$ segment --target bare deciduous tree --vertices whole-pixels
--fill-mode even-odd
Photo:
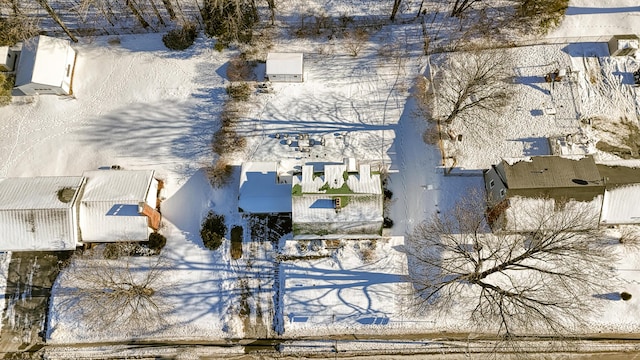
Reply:
[[[369,36],[365,29],[357,28],[359,29],[352,30],[345,33],[344,45],[350,55],[355,57],[359,55],[360,51],[366,46]]]
[[[50,5],[48,0],[36,0],[39,5],[44,9],[45,9],[52,19],[60,26],[70,39],[74,42],[78,42],[78,39],[71,32],[62,19],[61,19]]]
[[[438,83],[436,90],[437,113],[442,115],[443,122],[448,125],[456,119],[460,119],[465,127],[483,126],[484,117],[478,116],[477,111],[500,112],[510,101],[512,94],[508,88],[509,80],[512,70],[512,62],[510,56],[502,49],[497,50],[478,50],[449,57],[445,65],[435,76]]]
[[[80,311],[83,319],[89,326],[99,330],[122,327],[129,329],[152,329],[156,326],[164,325],[164,319],[168,306],[161,292],[170,286],[162,276],[163,262],[162,257],[133,257],[127,256],[114,260],[108,260],[88,257],[76,258],[62,275],[73,288],[63,289],[62,292],[73,297],[68,311]]]
[[[32,19],[27,16],[22,14],[5,17],[7,18],[0,17],[0,46],[11,46],[16,44],[17,42],[26,40],[34,36],[38,35],[39,29],[34,19]]]
[[[266,0],[267,2],[270,13],[270,22],[272,26],[275,24],[275,11],[276,7],[275,0]]]
[[[394,0],[394,1],[390,18],[391,21],[395,21],[395,17],[396,17],[398,11],[401,4],[401,0]]]
[[[452,7],[451,14],[452,17],[461,17],[463,13],[469,9],[472,5],[481,0],[455,0],[455,1]]]
[[[570,211],[555,212],[544,209],[528,214],[538,226],[536,230],[526,234],[519,234],[489,231],[485,218],[483,201],[480,196],[469,196],[468,200],[458,203],[454,209],[418,226],[410,238],[410,270],[418,306],[424,309],[453,309],[457,312],[468,311],[472,322],[485,330],[496,330],[499,335],[508,336],[521,331],[550,331],[554,334],[563,334],[571,324],[581,323],[592,310],[590,302],[599,291],[604,291],[614,278],[611,266],[615,259],[604,245],[597,231],[585,229],[594,215],[590,208],[575,207]]]

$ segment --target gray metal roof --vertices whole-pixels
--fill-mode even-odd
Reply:
[[[507,187],[510,189],[530,189],[553,188],[574,188],[597,187],[603,186],[602,179],[592,156],[586,156],[577,158],[573,158],[558,156],[537,156],[515,162],[508,162],[504,160],[501,164],[504,171]]]

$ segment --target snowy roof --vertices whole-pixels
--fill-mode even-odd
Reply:
[[[266,61],[266,74],[303,74],[303,53],[268,53]]]
[[[140,213],[139,204],[143,202],[155,206],[155,189],[154,170],[97,170],[85,172],[86,182],[85,190],[80,205],[80,224],[82,241],[87,242],[142,241],[147,240],[149,232],[148,223],[148,218]],[[151,188],[154,188],[153,194],[149,193]]]
[[[324,171],[323,175],[314,176],[314,169],[313,165],[303,165],[301,177],[294,177],[293,182],[294,185],[299,184],[302,188],[302,193],[325,193],[324,186],[336,191],[345,185],[349,188],[345,190],[347,193],[368,194],[382,194],[382,190],[380,174],[371,174],[370,165],[361,163],[358,174],[347,173],[347,164],[328,164],[324,166]]]
[[[347,173],[347,164],[325,164],[323,174],[314,174],[313,165],[303,165],[301,176],[293,176],[293,185],[301,185],[301,194],[292,196],[292,210],[294,222],[338,222],[361,221],[382,221],[382,186],[379,174],[371,174],[370,165],[361,163],[358,174]],[[348,197],[347,203],[337,212],[334,206],[335,197]]]
[[[70,40],[61,39],[40,35],[24,44],[20,57],[15,82],[16,87],[31,83],[35,83],[60,87],[62,85],[66,72],[65,66],[70,52],[74,52],[70,45]]]
[[[78,232],[76,209],[75,204],[83,182],[83,177],[32,177],[28,178],[8,178],[0,181],[0,229],[2,233],[2,240],[0,244],[0,251],[43,251],[72,250],[76,248]]]
[[[605,190],[600,222],[604,224],[629,224],[640,223],[640,208],[638,205],[640,202],[640,184],[635,184],[631,185],[623,186]]]
[[[242,165],[239,189],[239,200],[238,205],[244,212],[255,213],[270,213],[291,212],[291,183],[284,180],[279,181],[278,170],[278,164],[275,162],[247,162]]]
[[[77,195],[77,191],[83,182],[83,178],[78,176],[65,176],[63,177],[41,177],[7,178],[0,181],[0,210],[19,210],[42,209],[62,209],[71,207],[73,204]],[[60,199],[58,193],[64,188],[74,189],[73,199],[69,201],[65,202]]]
[[[83,176],[88,180],[85,189],[81,202],[104,201],[135,201],[142,202],[146,201],[147,196],[154,174],[154,170],[96,170],[84,172]]]
[[[514,162],[510,164],[503,160],[501,172],[502,171],[509,189],[526,189],[588,187],[603,186],[598,169],[592,156],[585,156],[575,159],[559,156],[535,156],[525,161]]]
[[[340,211],[336,211],[333,198],[337,195],[325,194],[306,194],[302,196],[293,196],[292,207],[292,214],[294,223],[331,223],[354,222],[381,222],[383,219],[382,196],[354,195],[350,196],[347,204],[341,207]]]

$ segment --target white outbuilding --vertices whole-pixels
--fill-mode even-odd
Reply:
[[[61,39],[41,35],[24,43],[21,52],[16,74],[15,87],[27,95],[45,94],[68,95],[72,93],[72,81],[76,58],[76,52],[71,46],[69,40]]]
[[[154,170],[97,170],[85,172],[86,185],[81,199],[79,212],[80,220],[81,238],[84,243],[101,242],[142,241],[148,240],[149,234],[158,228],[160,224],[160,214],[157,209],[158,180],[154,179]]]
[[[0,251],[46,251],[75,250],[79,244],[78,223],[78,201],[84,182],[82,177],[65,177],[56,177],[7,178],[0,180]]]
[[[14,71],[16,60],[18,56],[18,52],[14,48],[7,46],[0,46],[0,71],[7,72]]]
[[[302,53],[268,53],[266,61],[266,78],[272,82],[303,82],[304,78],[304,62]]]

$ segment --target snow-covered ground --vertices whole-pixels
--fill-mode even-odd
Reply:
[[[293,259],[309,253],[301,252],[299,242],[284,240],[277,246],[269,242],[251,242],[247,222],[237,214],[238,172],[228,188],[212,189],[202,169],[212,161],[210,144],[226,94],[225,64],[236,54],[232,51],[214,52],[211,40],[200,38],[187,52],[169,52],[156,34],[85,38],[75,45],[79,55],[73,85],[74,97],[36,97],[0,110],[0,176],[80,175],[83,171],[116,164],[128,169],[154,169],[167,186],[162,209],[168,243],[162,254],[168,264],[164,273],[170,284],[162,292],[170,305],[166,315],[169,326],[144,332],[90,330],[82,319],[62,310],[67,301],[64,289],[74,285],[61,277],[54,290],[48,339],[52,344],[133,339],[221,339],[265,336],[255,333],[255,327],[272,328],[290,335],[403,332],[410,328],[425,331],[466,329],[465,313],[444,320],[433,314],[415,314],[403,304],[402,294],[409,288],[404,277],[407,273],[402,235],[437,211],[444,211],[469,189],[481,189],[482,181],[477,172],[453,172],[461,176],[444,177],[439,149],[424,144],[421,137],[425,127],[409,91],[415,77],[424,73],[428,60],[423,56],[419,24],[384,26],[356,58],[349,56],[341,44],[319,40],[278,40],[275,49],[306,52],[306,81],[301,84],[273,84],[274,93],[255,95],[238,131],[247,137],[247,151],[238,153],[233,162],[281,160],[292,167],[305,162],[341,162],[344,156],[391,166],[389,181],[393,195],[390,217],[396,222],[389,235],[372,246],[369,240],[349,241],[317,258]],[[575,81],[556,83],[553,91],[541,76],[558,67],[586,64],[582,56],[600,55],[601,44],[567,44],[524,47],[509,51],[517,58],[514,68],[516,99],[509,111],[498,119],[502,135],[487,141],[468,135],[458,144],[458,168],[483,169],[503,158],[549,153],[544,137],[578,132],[577,114],[610,114],[611,108],[588,110],[595,92],[582,82],[588,70],[577,73]],[[226,216],[227,226],[244,226],[244,258],[232,261],[228,243],[215,252],[205,249],[199,236],[200,221],[210,208]],[[634,315],[639,300],[635,297],[626,303],[606,296],[594,297],[594,306],[602,310],[583,331],[640,332],[640,322]],[[595,0],[572,1],[569,27],[579,21],[585,34],[619,18],[612,15],[597,23],[579,9],[600,7]],[[624,248],[618,269],[629,293],[638,294],[637,272],[640,268],[637,251]],[[318,139],[325,138],[327,145],[304,155],[275,137],[275,133],[304,133]],[[402,61],[379,57],[381,47],[399,43]],[[621,12],[606,10],[607,14],[639,14],[628,0],[619,0]],[[372,3],[362,1],[362,8],[347,7],[350,13],[369,10]],[[291,256],[274,262],[278,247],[281,255]],[[250,308],[249,316],[242,315],[244,303]],[[636,21],[628,32],[640,32]]]

